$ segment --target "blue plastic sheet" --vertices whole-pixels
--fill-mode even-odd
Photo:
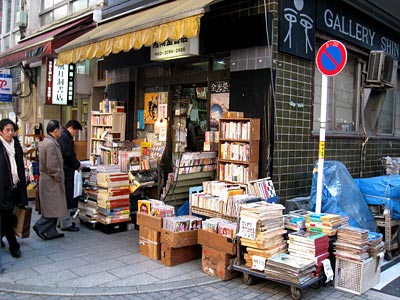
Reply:
[[[376,177],[368,178],[359,178],[354,180],[357,185],[362,193],[367,203],[371,205],[382,205],[389,209],[391,213],[392,219],[399,220],[400,218],[400,175],[385,175]]]
[[[324,166],[324,176],[322,192],[321,212],[326,213],[338,214],[344,216],[348,216],[350,226],[376,231],[376,224],[373,216],[361,192],[343,163],[336,161],[325,161]],[[310,211],[315,211],[316,205],[316,196],[318,172],[314,172],[313,176],[310,203]],[[317,164],[314,170],[318,169]]]

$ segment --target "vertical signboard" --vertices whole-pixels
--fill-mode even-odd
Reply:
[[[73,64],[58,66],[56,65],[57,59],[49,59],[47,63],[47,73],[46,96],[46,104],[67,105],[73,105],[74,89],[74,83],[75,65]]]
[[[0,102],[12,102],[12,75],[8,74],[0,74]]]

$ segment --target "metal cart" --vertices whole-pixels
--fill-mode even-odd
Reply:
[[[240,242],[240,238],[237,236],[237,256],[230,267],[232,269],[243,273],[243,283],[247,285],[251,285],[255,283],[255,279],[258,277],[259,278],[265,279],[276,282],[286,285],[290,285],[291,295],[292,299],[297,300],[301,299],[303,293],[303,289],[308,288],[306,287],[319,288],[321,284],[322,277],[318,277],[316,276],[303,284],[297,284],[290,282],[273,278],[268,277],[264,272],[253,270],[243,264]]]

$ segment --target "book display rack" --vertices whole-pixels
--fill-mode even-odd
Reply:
[[[260,119],[250,118],[221,118],[219,126],[219,141],[218,172],[218,179],[224,181],[239,183],[243,183],[249,181],[258,179],[259,144],[260,138]]]
[[[216,152],[185,152],[181,154],[180,158],[175,161],[174,172],[169,174],[165,187],[162,194],[162,200],[171,205],[179,205],[189,198],[189,187],[200,185],[202,182],[214,179],[215,175],[216,163]]]
[[[104,148],[105,146],[106,138],[108,135],[112,135],[112,139],[118,141],[125,141],[125,134],[126,114],[122,112],[104,113],[97,112],[93,111],[91,114],[91,120],[90,143],[90,154],[94,162],[98,164],[100,157],[102,153],[102,149],[109,150]],[[111,160],[112,156],[110,150],[110,155],[109,159]]]

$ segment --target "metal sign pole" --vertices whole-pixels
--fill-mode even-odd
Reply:
[[[316,63],[318,68],[322,75],[321,94],[321,103],[320,126],[319,156],[318,165],[317,189],[316,200],[316,206],[315,213],[321,213],[324,170],[325,148],[326,117],[327,105],[328,81],[328,76],[334,76],[340,73],[346,65],[347,59],[347,51],[344,45],[340,41],[332,40],[324,43],[320,48],[316,56]]]
[[[325,143],[326,121],[327,99],[327,92],[328,88],[327,83],[328,77],[322,74],[321,98],[321,103],[320,124],[319,151],[318,170],[317,185],[316,204],[316,208],[315,213],[321,213],[322,193],[323,181],[324,169],[325,147]]]

